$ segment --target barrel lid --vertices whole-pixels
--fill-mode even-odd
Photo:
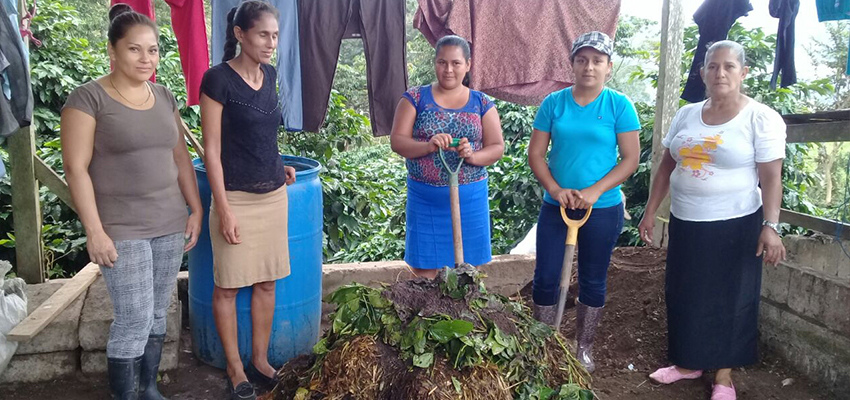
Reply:
[[[281,157],[285,165],[294,167],[296,171],[296,181],[300,178],[306,178],[311,175],[317,175],[321,169],[321,164],[317,161],[309,158],[289,155],[282,155]],[[206,170],[201,158],[197,158],[193,160],[194,169],[198,172],[206,174]]]

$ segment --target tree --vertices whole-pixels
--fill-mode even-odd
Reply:
[[[608,82],[608,86],[625,94],[635,102],[649,102],[654,100],[653,86],[649,80],[632,78],[633,74],[639,70],[640,66],[653,61],[653,54],[658,52],[660,46],[657,22],[641,18],[625,15],[621,15],[614,40],[614,55],[612,59],[614,66],[611,78]]]
[[[824,98],[819,108],[824,109],[845,109],[850,108],[850,77],[846,73],[848,50],[848,41],[850,41],[850,21],[833,21],[824,23],[827,33],[827,39],[812,38],[812,45],[805,48],[808,54],[816,68],[824,67],[827,71],[829,81],[834,86],[834,92]]]
[[[812,44],[806,50],[816,66],[825,68],[828,74],[828,78],[835,91],[818,102],[817,108],[823,110],[836,110],[850,108],[850,77],[846,73],[846,59],[848,52],[848,41],[850,41],[850,22],[846,21],[825,22],[827,34],[827,39],[813,39]],[[818,159],[819,169],[824,175],[824,184],[823,193],[819,193],[818,200],[822,199],[822,204],[826,207],[832,205],[834,194],[844,195],[842,192],[834,193],[834,185],[841,169],[845,168],[845,164],[838,162],[845,146],[841,143],[821,143],[819,147],[819,154]]]

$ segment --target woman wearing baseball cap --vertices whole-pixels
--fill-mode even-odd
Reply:
[[[640,153],[639,134],[640,124],[635,108],[627,96],[604,86],[612,71],[613,41],[605,33],[593,31],[582,35],[573,43],[570,60],[575,77],[574,86],[549,94],[543,101],[536,116],[528,152],[530,166],[546,192],[539,216],[537,236],[537,258],[533,284],[534,315],[539,321],[554,324],[567,228],[560,215],[560,207],[570,210],[593,208],[591,215],[578,236],[578,271],[579,291],[576,338],[578,344],[577,357],[589,372],[593,372],[595,365],[591,353],[597,326],[601,320],[605,301],[607,272],[612,252],[623,226],[624,209],[619,186],[637,169]]]

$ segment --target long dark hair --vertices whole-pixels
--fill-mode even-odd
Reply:
[[[236,56],[236,50],[238,42],[234,32],[234,27],[238,26],[243,32],[251,29],[256,21],[266,13],[273,15],[276,19],[280,16],[277,9],[270,4],[263,1],[255,0],[242,2],[239,6],[231,8],[227,16],[226,40],[224,46],[224,53],[222,59],[222,63],[232,59]]]
[[[137,25],[143,25],[148,26],[153,29],[154,33],[158,36],[158,29],[156,24],[148,17],[133,10],[129,5],[122,3],[118,3],[110,8],[108,15],[110,22],[107,36],[110,43],[115,46],[118,40],[122,39],[131,28]]]
[[[453,35],[448,35],[439,39],[435,45],[435,60],[442,48],[446,46],[456,46],[461,48],[466,61],[469,62],[471,58],[471,50],[468,41],[459,36]],[[467,72],[462,81],[462,85],[469,87],[469,72]]]

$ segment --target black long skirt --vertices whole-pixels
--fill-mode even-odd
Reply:
[[[762,209],[750,215],[724,221],[700,222],[683,221],[671,215],[665,289],[668,321],[669,359],[673,364],[683,368],[697,370],[733,368],[752,364],[758,362],[758,318],[762,269],[762,257],[755,256],[761,231]]]

